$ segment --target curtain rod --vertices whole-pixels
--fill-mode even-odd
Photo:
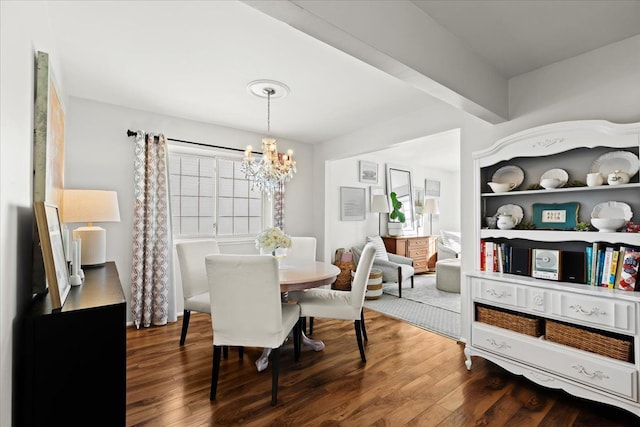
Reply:
[[[213,145],[190,141],[171,138],[167,138],[167,140],[175,142],[183,143],[200,146],[211,148],[214,148],[233,151],[244,152],[245,150],[237,148],[228,147]],[[127,136],[129,137],[136,136],[138,132],[127,130]],[[261,152],[254,152],[252,153],[260,155],[263,153]]]

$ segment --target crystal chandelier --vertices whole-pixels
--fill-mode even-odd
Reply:
[[[289,182],[293,178],[293,174],[296,173],[296,163],[292,157],[293,152],[289,149],[287,153],[278,153],[276,140],[270,137],[262,138],[262,156],[256,159],[253,155],[251,146],[247,146],[245,152],[245,156],[241,164],[241,170],[251,182],[251,189],[256,190],[266,195],[270,198],[278,189],[281,183]],[[270,135],[270,98],[276,94],[276,89],[270,86],[264,87],[265,81],[250,82],[249,90],[255,94],[267,98],[267,134]],[[267,83],[273,83],[273,86],[277,86],[277,82],[271,82],[267,81]],[[259,87],[262,93],[256,92],[256,87]],[[255,86],[256,83],[262,86]],[[279,85],[286,88],[283,84]]]

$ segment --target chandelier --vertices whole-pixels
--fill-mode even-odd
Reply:
[[[293,174],[297,172],[296,163],[292,157],[293,153],[291,149],[286,153],[278,153],[276,140],[270,137],[262,138],[262,155],[258,158],[254,157],[251,146],[247,146],[244,158],[241,164],[241,171],[251,182],[251,189],[256,190],[270,197],[279,189],[281,184],[288,182],[293,178]],[[277,93],[276,87],[288,91],[287,87],[281,83],[270,81],[260,80],[249,84],[248,90],[258,96],[267,98],[267,134],[270,135],[270,101],[272,97],[285,96],[287,93]]]

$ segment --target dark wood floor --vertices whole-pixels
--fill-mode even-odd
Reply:
[[[180,322],[164,327],[136,330],[131,326],[127,331],[127,425],[182,426],[226,425],[261,426],[405,426],[636,426],[640,425],[640,418],[622,410],[572,397],[562,392],[539,387],[480,358],[474,358],[473,370],[467,371],[464,365],[463,346],[454,341],[371,311],[365,311],[369,341],[366,348],[368,361],[365,366],[360,361],[352,323],[316,319],[313,336],[324,341],[327,349],[318,353],[304,347],[300,362],[294,362],[292,345],[287,345],[282,353],[278,406],[270,406],[271,368],[258,374],[253,363],[262,349],[246,349],[244,361],[239,361],[235,350],[231,350],[229,359],[222,361],[217,401],[209,402],[212,350],[212,336],[209,316],[193,313],[185,347],[179,347]]]

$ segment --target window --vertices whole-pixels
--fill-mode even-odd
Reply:
[[[263,229],[263,199],[260,193],[251,191],[250,183],[240,171],[241,158],[222,157],[211,150],[191,149],[169,146],[169,173],[173,237],[228,237],[254,235]]]

